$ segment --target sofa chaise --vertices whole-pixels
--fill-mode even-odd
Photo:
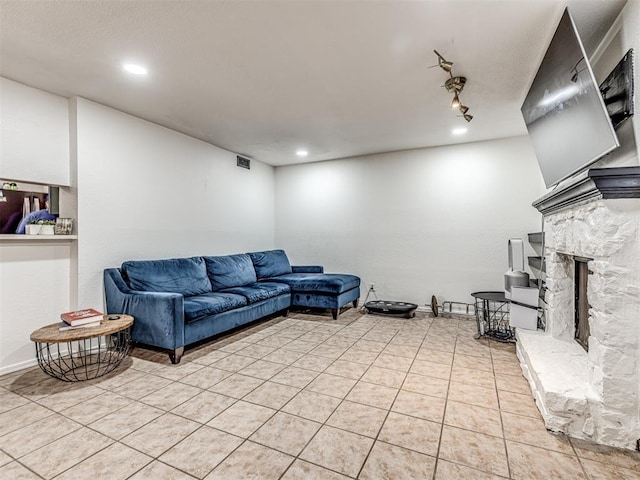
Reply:
[[[291,266],[284,250],[267,251],[223,256],[209,256],[156,260],[127,261],[119,268],[104,269],[104,283],[107,313],[127,313],[135,318],[132,333],[132,341],[168,350],[172,363],[178,364],[186,346],[278,312],[286,316],[291,306],[331,309],[334,320],[338,318],[340,308],[350,303],[357,307],[360,294],[360,278],[354,275],[342,274],[325,274],[322,266]]]

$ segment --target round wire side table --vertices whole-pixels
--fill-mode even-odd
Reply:
[[[509,300],[505,297],[504,292],[496,291],[485,291],[481,292],[475,292],[470,295],[475,298],[475,309],[478,332],[476,339],[484,336],[505,342],[515,342],[515,329],[510,327],[509,320],[510,305]]]
[[[31,341],[35,342],[36,354],[38,364],[45,373],[62,381],[73,382],[89,380],[102,376],[116,369],[129,352],[131,343],[130,330],[134,320],[132,316],[120,314],[116,315],[104,315],[100,325],[96,326],[63,331],[59,331],[60,322],[43,327],[33,332],[30,337]]]

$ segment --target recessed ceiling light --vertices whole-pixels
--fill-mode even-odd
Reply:
[[[459,127],[452,130],[452,134],[455,135],[461,135],[467,132],[467,128],[463,127]]]
[[[308,151],[303,149],[300,149],[296,151],[296,155],[302,157],[306,157],[308,155]]]
[[[123,64],[123,69],[129,73],[136,75],[147,75],[148,72],[146,68],[140,65],[131,63],[127,63]]]

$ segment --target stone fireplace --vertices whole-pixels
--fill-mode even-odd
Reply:
[[[636,198],[608,198],[606,190],[596,189],[597,195],[592,191],[598,182],[589,177],[595,169],[590,171],[578,195],[560,191],[543,197],[537,206],[544,214],[546,281],[545,307],[546,331],[517,331],[517,351],[525,377],[529,380],[534,397],[548,429],[607,445],[635,449],[640,438],[640,200]],[[589,332],[583,332],[589,351],[576,340],[576,318],[587,314]],[[629,196],[640,194],[640,172],[636,168],[635,187],[622,189]],[[586,298],[581,313],[576,293],[583,281],[586,288]]]

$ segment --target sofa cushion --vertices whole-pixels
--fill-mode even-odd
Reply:
[[[285,252],[282,250],[270,250],[272,251],[254,252],[248,254],[253,262],[258,279],[267,278],[285,274],[290,274],[292,271],[291,266]]]
[[[229,293],[212,292],[204,294],[185,298],[184,303],[184,308],[185,320],[188,322],[198,320],[204,317],[220,313],[247,305],[247,301],[245,297]]]
[[[201,257],[171,259],[159,260],[129,261],[122,263],[122,270],[128,279],[130,287],[134,290],[143,291],[178,293],[188,296],[211,292],[211,284],[208,277],[204,261]]]
[[[357,287],[360,285],[360,278],[354,275],[342,274],[324,274],[302,273],[292,273],[268,279],[272,282],[282,282],[288,284],[293,292],[313,292],[339,294]]]
[[[295,265],[291,267],[292,269],[292,273],[324,273],[324,267],[320,265],[313,265],[295,266]]]
[[[247,285],[257,281],[256,273],[250,256],[246,254],[235,254],[237,255],[203,257],[206,264],[206,268],[213,291],[219,290],[231,287],[237,287]]]
[[[231,293],[244,296],[250,304],[278,296],[284,294],[290,293],[291,289],[286,283],[280,283],[263,281],[240,287],[234,287],[225,289],[220,292]]]

